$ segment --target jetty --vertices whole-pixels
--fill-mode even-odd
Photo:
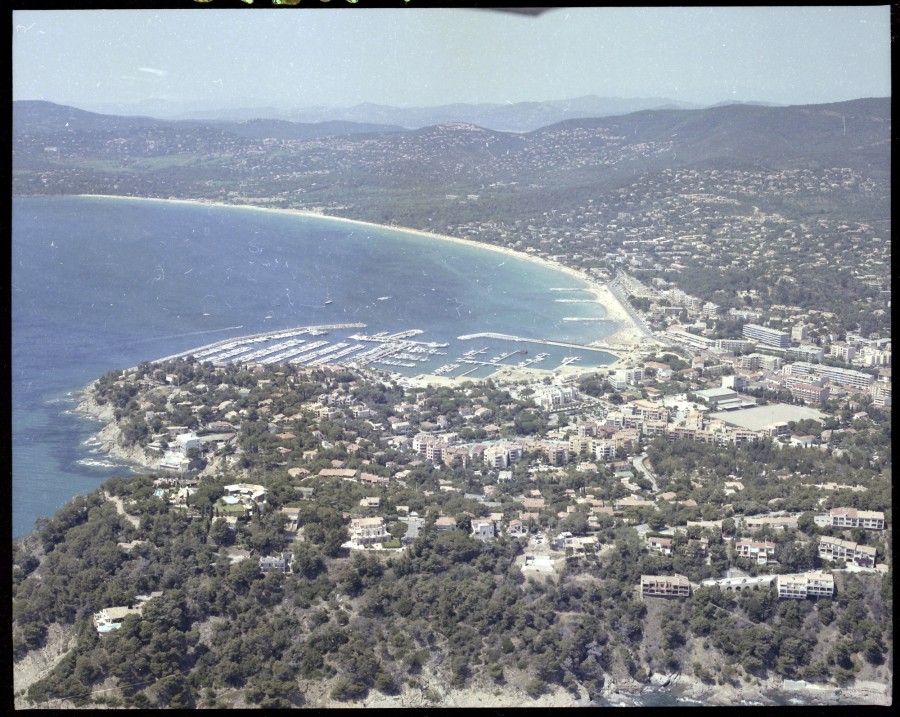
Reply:
[[[459,336],[457,340],[469,340],[483,338],[489,338],[517,342],[524,342],[552,346],[557,346],[581,350],[608,353],[610,353],[609,349],[554,340],[529,338],[491,332],[483,332],[474,334]]]
[[[160,358],[155,360],[156,363],[185,358],[192,356],[199,359],[216,353],[228,351],[249,343],[292,338],[305,334],[316,336],[325,334],[330,330],[353,329],[367,328],[365,323],[349,323],[299,327],[247,335],[223,340]]]

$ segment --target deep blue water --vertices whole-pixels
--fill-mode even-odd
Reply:
[[[421,341],[451,342],[448,355],[423,367],[430,370],[470,348],[490,347],[489,357],[505,351],[508,343],[488,340],[458,341],[457,336],[485,331],[587,344],[615,331],[612,321],[566,322],[565,317],[603,318],[605,310],[597,304],[561,303],[556,299],[584,297],[582,292],[550,292],[550,288],[583,288],[583,283],[565,273],[484,249],[419,237],[400,231],[242,209],[103,198],[14,198],[12,220],[13,537],[30,532],[37,516],[50,516],[71,497],[89,492],[110,476],[124,472],[84,445],[99,426],[68,414],[74,404],[70,395],[111,369],[122,368],[234,336],[304,325],[363,322],[368,332],[422,329]],[[540,368],[553,368],[569,350],[528,344],[529,356],[544,350],[553,355]],[[609,354],[586,354],[582,364],[604,365],[613,359]]]

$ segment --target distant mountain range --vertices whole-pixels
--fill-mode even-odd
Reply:
[[[16,170],[74,169],[82,161],[95,177],[94,159],[114,160],[129,166],[143,158],[155,161],[129,170],[165,185],[177,177],[190,184],[203,175],[242,178],[243,158],[254,157],[260,177],[290,177],[299,156],[267,155],[267,140],[304,140],[340,136],[347,141],[324,145],[303,159],[304,172],[315,171],[317,192],[324,191],[327,176],[342,186],[396,185],[423,188],[426,178],[444,193],[455,193],[454,182],[476,187],[490,182],[536,184],[562,189],[567,186],[594,186],[621,177],[680,167],[756,171],[794,168],[849,167],[886,179],[890,177],[891,98],[871,98],[824,105],[774,107],[757,104],[730,104],[708,108],[643,110],[622,115],[565,119],[525,133],[493,130],[448,114],[458,119],[408,131],[397,124],[336,120],[305,123],[271,119],[241,120],[176,120],[103,115],[41,101],[13,102],[13,157]],[[154,158],[181,156],[180,162],[214,157],[214,166],[192,165],[190,172]]]
[[[313,139],[319,137],[358,134],[399,132],[405,129],[395,125],[372,124],[335,120],[310,123],[301,123],[282,120],[260,119],[233,121],[220,119],[200,120],[168,120],[144,116],[122,116],[94,113],[63,105],[42,101],[15,101],[13,105],[13,123],[14,135],[23,131],[52,133],[67,130],[73,131],[126,133],[155,128],[214,128],[242,137],[253,139]]]
[[[233,108],[211,109],[160,100],[149,100],[136,104],[110,103],[92,106],[93,111],[122,116],[141,116],[172,120],[203,120],[240,121],[261,119],[282,120],[303,123],[319,123],[331,121],[389,125],[410,129],[458,121],[500,131],[525,132],[568,119],[615,116],[650,109],[698,109],[704,106],[659,97],[641,98],[600,97],[589,95],[572,99],[555,101],[481,104],[460,103],[434,107],[417,107],[407,108],[368,103],[346,108],[327,107],[283,108],[262,105]]]

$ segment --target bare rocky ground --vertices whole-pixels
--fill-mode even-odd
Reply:
[[[15,709],[22,709],[35,707],[25,700],[23,696],[28,687],[51,671],[66,655],[75,645],[75,631],[73,627],[62,627],[57,624],[51,624],[48,629],[48,633],[45,646],[39,650],[32,650],[21,660],[13,664],[13,689],[15,697]],[[59,703],[54,703],[52,707],[62,707]]]

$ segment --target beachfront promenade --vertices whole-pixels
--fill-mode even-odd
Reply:
[[[628,315],[635,327],[648,339],[668,345],[670,342],[667,341],[654,334],[643,318],[639,315],[631,305],[621,286],[619,276],[606,284],[606,288],[611,292]]]

